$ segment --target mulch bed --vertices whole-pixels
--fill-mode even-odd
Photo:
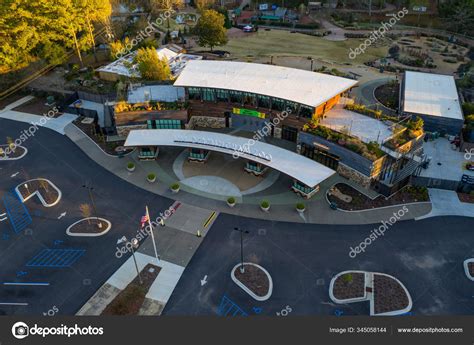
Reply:
[[[145,299],[146,294],[160,272],[161,268],[151,264],[147,264],[140,273],[143,283],[141,285],[138,276],[110,302],[101,314],[102,315],[137,315]],[[153,272],[149,271],[153,268]]]
[[[429,196],[427,190],[416,187],[409,186],[404,188],[389,198],[388,199],[382,196],[379,196],[373,200],[352,187],[344,183],[339,183],[334,186],[341,192],[352,197],[352,201],[349,203],[345,202],[334,195],[328,195],[329,201],[337,204],[338,208],[345,210],[355,211],[376,208],[380,207],[397,205],[415,202],[420,202],[429,201]]]
[[[36,191],[39,191],[42,197],[47,204],[51,204],[57,201],[59,195],[56,189],[51,186],[48,181],[40,180],[34,180],[27,182],[27,187],[25,187],[25,184],[21,184],[18,188],[24,199],[28,197]]]
[[[14,158],[19,157],[24,154],[25,150],[24,148],[20,147],[15,147],[15,149],[14,151],[10,149],[9,151],[8,158]],[[3,151],[3,153],[0,153],[0,159],[4,157],[4,154],[7,149],[8,149],[8,145],[4,146],[0,146],[0,149],[4,150]]]
[[[470,276],[474,278],[474,264],[473,262],[469,262],[468,265],[468,271],[470,275]]]
[[[106,222],[96,218],[90,218],[92,219],[83,220],[80,222],[71,227],[69,231],[72,233],[100,233],[104,231],[107,227],[109,225]],[[101,227],[98,227],[100,223]]]
[[[374,310],[375,314],[384,313],[394,311],[401,310],[407,307],[409,303],[409,299],[404,290],[397,281],[388,277],[376,274],[374,274]]]
[[[269,281],[267,275],[262,270],[255,266],[251,265],[244,265],[244,273],[241,273],[240,266],[236,268],[234,272],[235,278],[243,284],[256,295],[260,297],[267,295],[269,288]]]
[[[360,298],[364,297],[365,281],[365,277],[364,273],[350,273],[352,279],[347,277],[348,273],[340,276],[335,280],[333,288],[333,293],[334,297],[340,300],[343,300],[355,298]]]
[[[388,108],[393,109],[398,109],[399,97],[399,84],[391,85],[393,84],[385,84],[378,87],[374,90],[374,95],[377,100],[381,103]]]
[[[457,193],[458,197],[461,202],[468,203],[474,203],[474,196],[473,194],[461,193]]]
[[[119,152],[116,151],[116,148],[123,145],[126,141],[106,142],[106,135],[103,136],[97,133],[95,129],[95,124],[85,124],[81,122],[85,117],[78,117],[73,123],[80,129],[99,146],[102,150],[111,155],[119,155]],[[123,151],[123,155],[128,153],[131,152],[131,148]]]

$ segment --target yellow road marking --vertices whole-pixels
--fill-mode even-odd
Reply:
[[[214,210],[209,217],[203,225],[203,228],[206,228],[209,224],[214,218],[216,216],[216,212]]]

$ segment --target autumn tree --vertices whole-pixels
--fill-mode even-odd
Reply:
[[[137,54],[134,61],[137,65],[138,70],[140,74],[143,79],[152,80],[166,80],[170,79],[171,75],[170,69],[168,64],[165,59],[160,59],[155,49],[151,48],[140,48],[137,52]]]
[[[205,47],[210,47],[212,52],[214,46],[219,46],[227,44],[227,31],[224,26],[225,22],[225,16],[213,10],[204,10],[195,27],[195,32],[198,37],[198,45]]]

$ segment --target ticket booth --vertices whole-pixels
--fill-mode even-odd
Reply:
[[[259,176],[263,175],[268,168],[267,166],[263,165],[263,164],[248,160],[245,165],[244,169],[246,172],[254,174],[255,176]]]
[[[206,162],[209,156],[210,152],[210,151],[202,149],[196,148],[190,148],[189,150],[188,161],[201,162]]]
[[[295,193],[299,194],[303,197],[307,199],[311,198],[311,196],[312,196],[319,191],[319,184],[314,187],[310,187],[303,183],[295,179],[291,188]]]
[[[147,160],[155,160],[157,157],[159,153],[159,148],[155,146],[145,146],[143,147],[139,147],[138,150],[138,159],[146,161]]]

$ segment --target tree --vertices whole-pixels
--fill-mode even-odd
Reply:
[[[219,46],[227,44],[227,31],[224,25],[225,19],[223,15],[213,10],[205,10],[199,19],[195,28],[195,32],[198,37],[198,45],[205,47],[210,47],[212,52],[214,46]]]
[[[171,78],[171,72],[168,64],[165,59],[160,59],[155,49],[151,48],[140,48],[137,52],[137,54],[134,60],[143,79],[152,80],[167,80]]]
[[[86,204],[81,204],[79,207],[81,214],[84,218],[88,218],[88,223],[91,224],[90,219],[92,212],[91,213],[91,208],[89,204],[85,203]]]
[[[154,11],[158,10],[158,12],[160,12],[166,10],[170,10],[174,8],[179,8],[183,7],[184,1],[180,0],[149,0],[150,4],[149,5],[152,11]]]
[[[209,8],[213,5],[214,5],[215,1],[216,0],[194,0],[195,7],[200,11],[203,11]]]

